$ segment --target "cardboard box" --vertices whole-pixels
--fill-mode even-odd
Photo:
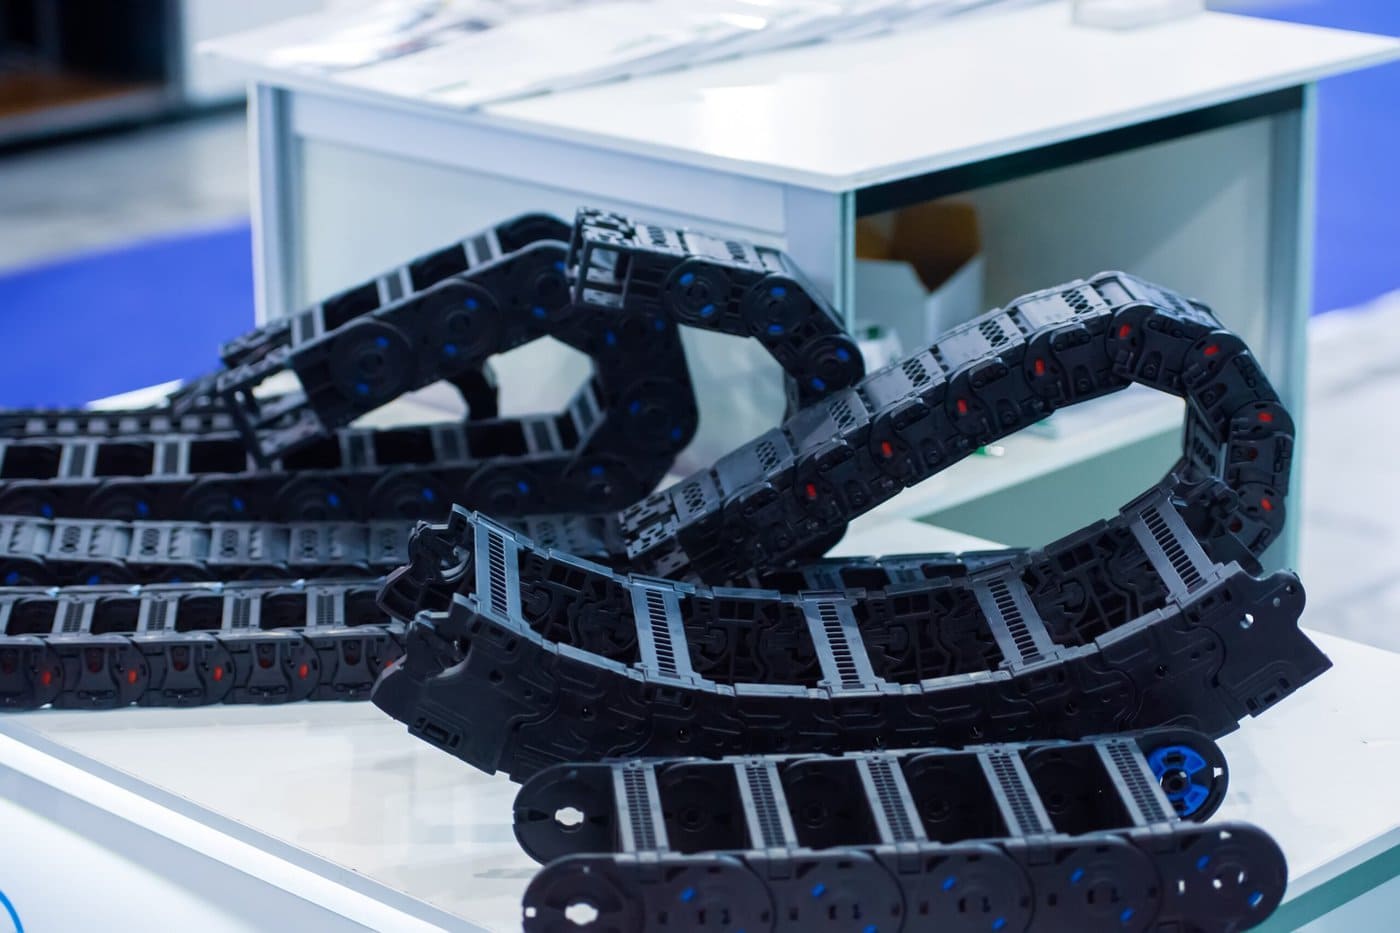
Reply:
[[[858,220],[856,231],[856,314],[858,327],[875,326],[896,334],[905,354],[927,345],[945,331],[983,312],[984,263],[976,211],[970,204],[942,199]]]

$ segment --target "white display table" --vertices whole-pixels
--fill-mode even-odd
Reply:
[[[31,931],[104,929],[297,930],[518,930],[520,897],[536,866],[516,846],[511,829],[512,783],[485,775],[416,739],[369,704],[300,704],[289,706],[95,712],[40,712],[0,717],[0,821],[8,844],[0,852],[0,884]],[[1400,677],[1400,655],[1315,633],[1336,669],[1222,742],[1233,772],[1230,791],[1219,818],[1254,821],[1276,836],[1288,857],[1291,881],[1287,899],[1268,929],[1290,930],[1327,913],[1314,930],[1373,930],[1400,895],[1400,800],[1393,787],[1400,766],[1400,728],[1388,690]],[[917,522],[863,523],[841,547],[847,553],[964,549],[990,545]]]

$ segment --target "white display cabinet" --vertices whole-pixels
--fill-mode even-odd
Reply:
[[[988,303],[1108,268],[1126,268],[1207,300],[1252,346],[1301,421],[1310,276],[1315,80],[1400,56],[1395,39],[1212,13],[1139,30],[1116,32],[1074,26],[1068,4],[1050,4],[855,42],[819,45],[486,107],[474,113],[369,93],[327,77],[261,66],[246,40],[223,54],[252,76],[258,183],[255,244],[260,319],[272,318],[383,268],[519,211],[545,209],[568,215],[579,203],[613,208],[660,221],[723,230],[785,248],[851,320],[879,319],[879,310],[853,307],[856,218],[938,197],[961,196],[974,202],[982,219]],[[1169,402],[1104,406],[1074,430],[1007,443],[1000,458],[977,458],[892,506],[909,515],[1019,544],[1035,543],[1111,511],[1173,461],[1180,411]],[[778,418],[777,372],[755,348],[708,335],[688,340],[701,391],[702,426],[686,465],[707,462]],[[506,372],[506,404],[530,397],[530,385],[570,384],[584,370],[582,360],[539,349],[514,385]],[[1291,540],[1272,559],[1292,557]]]

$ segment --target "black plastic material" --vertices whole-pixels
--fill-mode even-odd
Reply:
[[[0,588],[0,708],[32,709],[51,704],[63,708],[102,709],[136,704],[148,706],[196,706],[217,703],[277,703],[301,700],[364,699],[380,671],[401,654],[401,624],[387,620],[374,603],[375,580],[281,583],[198,583],[124,587]]]
[[[830,306],[810,290],[780,252],[736,240],[644,224],[601,211],[581,210],[566,238],[530,241],[508,251],[495,235],[476,238],[421,259],[298,315],[280,331],[264,332],[224,353],[230,368],[191,385],[189,397],[215,396],[237,426],[255,461],[265,466],[409,391],[443,380],[454,382],[480,372],[488,358],[545,336],[554,337],[593,359],[594,374],[581,394],[591,397],[591,410],[573,411],[579,449],[570,464],[588,471],[594,459],[620,458],[639,470],[639,461],[664,461],[661,471],[695,433],[697,411],[676,326],[683,325],[758,338],[788,373],[795,399],[805,402],[852,384],[864,374],[860,353]],[[302,388],[273,404],[260,403],[253,391],[271,376],[292,371]],[[498,481],[508,483],[519,471],[505,465]],[[559,228],[541,223],[532,232],[558,234]],[[183,395],[173,409],[183,411]]]
[[[521,788],[515,804],[515,834],[527,852],[546,864],[523,896],[524,928],[532,932],[578,929],[578,919],[592,917],[592,929],[627,931],[678,929],[950,931],[1240,930],[1260,924],[1279,905],[1287,876],[1283,855],[1270,837],[1246,823],[1201,826],[1179,821],[1146,761],[1160,747],[1186,748],[1199,757],[1219,758],[1219,750],[1204,736],[1170,729],[1089,740],[824,756],[755,756],[715,761],[691,758],[562,765],[542,771]]]
[[[1173,723],[1220,736],[1323,672],[1329,663],[1296,627],[1304,596],[1296,577],[1285,572],[1262,578],[1206,557],[1171,505],[1170,484],[1143,497],[1098,529],[1107,539],[1126,529],[1138,549],[1137,571],[1161,597],[1135,607],[1140,614],[1097,616],[1093,624],[1052,630],[1023,580],[1029,568],[1054,562],[1063,542],[969,573],[872,590],[780,592],[715,588],[621,574],[568,555],[538,549],[526,538],[480,516],[465,517],[475,536],[470,552],[471,594],[454,596],[450,610],[421,614],[405,634],[406,659],[385,671],[372,700],[422,738],[487,771],[501,770],[520,780],[548,764],[619,756],[830,751],[1079,736]],[[395,611],[390,586],[383,605]],[[1088,641],[1079,634],[1103,628]]]

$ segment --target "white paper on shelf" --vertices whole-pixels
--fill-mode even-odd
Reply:
[[[815,42],[877,33],[914,20],[990,6],[1014,5],[1041,0],[710,0],[463,0],[347,0],[326,12],[299,17],[250,33],[219,40],[216,50],[229,57],[326,75],[339,83],[376,93],[466,108]]]
[[[436,47],[405,58],[359,69],[342,77],[343,82],[385,93],[427,98],[439,102],[466,107],[628,74],[633,62],[654,58],[654,68],[666,66],[665,55],[678,53],[690,43],[714,41],[736,28],[703,11],[676,17],[670,5],[639,2],[611,2],[559,10],[549,15],[512,20],[488,31],[458,35]]]
[[[488,31],[510,21],[600,0],[341,0],[318,12],[290,18],[258,30],[219,39],[219,49],[274,67],[326,74],[343,72],[413,55],[453,40],[457,35]]]

